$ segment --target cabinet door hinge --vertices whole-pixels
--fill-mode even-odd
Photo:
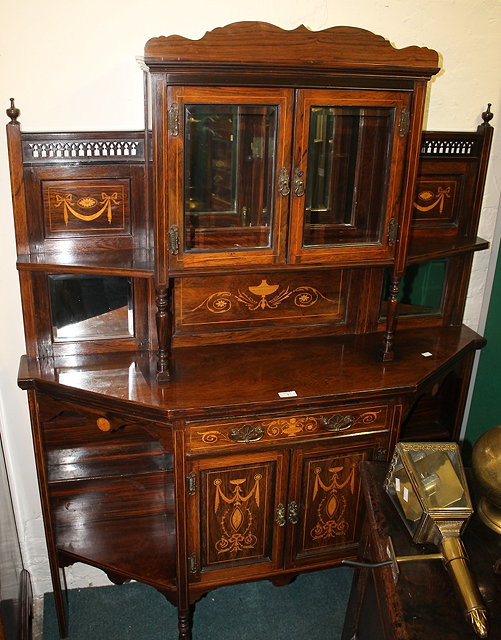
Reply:
[[[168,237],[168,244],[171,255],[178,255],[179,251],[179,229],[177,225],[172,225],[169,230]]]
[[[398,230],[398,224],[397,220],[393,216],[389,221],[388,225],[387,240],[389,246],[393,246],[397,240]]]
[[[179,135],[179,109],[178,104],[175,102],[170,105],[168,109],[168,128],[171,135],[175,137]]]
[[[398,133],[400,137],[404,137],[408,135],[410,124],[410,114],[409,110],[405,107],[403,107],[400,112],[399,120],[398,125]]]
[[[188,495],[192,496],[196,495],[197,487],[197,477],[195,472],[192,472],[187,475],[186,481],[187,491]]]
[[[198,565],[197,556],[194,552],[188,555],[188,570],[190,574],[197,574],[198,572]]]

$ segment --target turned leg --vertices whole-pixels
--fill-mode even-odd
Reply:
[[[188,608],[190,609],[184,610],[178,610],[178,620],[179,640],[192,640],[192,629],[193,607]]]
[[[156,320],[158,341],[159,351],[158,349],[157,380],[160,382],[167,382],[170,378],[170,347],[172,327],[172,315],[171,311],[172,301],[172,294],[173,286],[171,280],[168,285],[156,287],[156,299],[157,309]]]
[[[386,329],[381,357],[383,362],[389,361],[393,360],[394,355],[393,346],[397,319],[398,297],[400,286],[400,277],[393,277],[390,287],[390,295],[387,304],[387,318]]]

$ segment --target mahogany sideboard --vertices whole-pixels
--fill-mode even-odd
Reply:
[[[421,132],[427,80],[437,72],[438,54],[425,48],[394,49],[385,39],[360,29],[338,27],[315,33],[302,27],[290,32],[264,23],[239,23],[212,31],[196,42],[177,36],[150,39],[141,60],[145,82],[145,130],[136,132],[22,133],[17,108],[12,100],[7,128],[20,277],[27,348],[19,373],[19,385],[28,391],[41,500],[61,637],[68,634],[61,570],[78,560],[102,569],[116,584],[132,578],[156,587],[179,609],[179,639],[190,640],[192,606],[205,592],[222,585],[266,578],[283,585],[300,572],[330,567],[356,555],[362,525],[359,465],[363,460],[389,460],[397,439],[458,439],[475,350],[483,346],[483,338],[461,324],[473,254],[489,244],[476,236],[492,131],[489,107],[477,132]]]

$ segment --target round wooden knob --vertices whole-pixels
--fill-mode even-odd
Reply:
[[[100,430],[104,432],[108,432],[112,430],[112,426],[110,421],[107,418],[103,417],[99,417],[96,422],[97,426]]]

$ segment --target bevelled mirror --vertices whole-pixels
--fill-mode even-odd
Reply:
[[[75,340],[88,340],[118,338],[127,338],[134,335],[134,329],[131,279],[129,277],[79,274],[53,274],[48,276],[49,286],[52,331],[54,343]]]
[[[272,105],[232,104],[188,104],[185,108],[185,174],[184,179],[185,251],[234,249],[251,247],[265,248],[271,245],[271,226],[273,211],[273,176],[275,160],[277,128],[277,107]]]
[[[308,156],[308,176],[306,188],[305,216],[303,246],[313,246],[346,243],[381,243],[386,204],[390,159],[390,147],[393,133],[395,110],[391,107],[328,106],[317,105],[310,109]]]

